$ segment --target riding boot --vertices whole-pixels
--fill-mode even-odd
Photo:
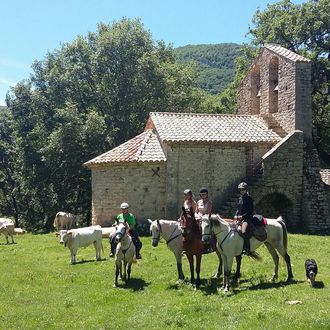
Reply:
[[[243,249],[242,253],[248,255],[250,254],[250,239],[247,237],[245,237],[244,240]]]
[[[110,242],[110,253],[109,257],[111,258],[114,257],[116,248],[116,244],[114,240],[115,239],[111,239]]]
[[[140,251],[142,247],[142,243],[139,238],[135,238],[133,241],[134,244],[136,249],[136,259],[142,259],[142,257],[140,253]]]

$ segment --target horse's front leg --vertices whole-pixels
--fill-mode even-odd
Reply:
[[[194,284],[195,283],[194,270],[194,264],[193,255],[187,254],[187,257],[189,262],[191,277],[191,284]]]
[[[118,277],[120,272],[119,267],[116,263],[115,277],[115,281],[113,285],[114,288],[118,287]]]
[[[220,253],[216,247],[215,253],[216,252],[219,262],[217,271],[213,277],[214,278],[220,278],[220,277],[222,274],[222,258]]]
[[[124,261],[124,266],[123,279],[126,283],[127,281],[127,263],[128,262]]]
[[[200,275],[201,263],[202,258],[202,254],[197,254],[196,257],[196,272],[197,276],[196,281],[196,287],[199,288],[201,283]]]
[[[179,253],[175,253],[175,255],[177,263],[178,279],[178,280],[182,280],[183,281],[185,279],[184,274],[182,268],[182,252],[180,251],[177,252]]]
[[[230,276],[233,260],[233,256],[223,256],[224,266],[224,282],[223,291],[225,292],[229,291],[230,285]]]

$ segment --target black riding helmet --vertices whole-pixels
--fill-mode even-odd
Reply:
[[[202,188],[201,188],[199,192],[200,194],[204,193],[208,193],[208,189],[204,187]]]

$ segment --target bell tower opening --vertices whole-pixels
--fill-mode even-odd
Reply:
[[[279,63],[278,57],[274,57],[270,60],[269,67],[269,112],[272,113],[278,112],[278,91]]]

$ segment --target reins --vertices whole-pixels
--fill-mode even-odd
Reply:
[[[177,227],[175,226],[168,240],[166,242],[166,238],[165,240],[167,245],[172,241],[181,235],[183,234],[181,232],[176,235],[172,237],[172,236],[175,232]],[[160,223],[158,219],[157,220],[157,225],[159,233],[157,238],[155,238],[159,241],[160,240],[160,236],[162,231],[162,228]]]

